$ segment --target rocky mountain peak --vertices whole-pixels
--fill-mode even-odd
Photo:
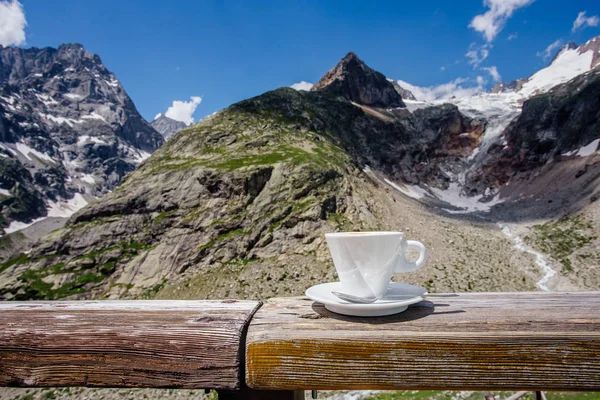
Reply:
[[[383,74],[369,67],[353,52],[349,52],[337,65],[330,70],[312,87],[311,91],[319,91],[331,93],[340,96],[344,97],[353,102],[363,105],[384,108],[405,107],[401,96],[390,82],[386,78]]]
[[[594,68],[600,64],[600,35],[590,39],[585,44],[581,45],[579,50],[580,54],[586,52],[591,51],[592,55],[592,59],[590,68]]]
[[[158,132],[166,139],[171,138],[174,134],[183,129],[187,126],[184,122],[173,120],[175,119],[170,118],[163,114],[159,114],[151,123],[151,126]]]

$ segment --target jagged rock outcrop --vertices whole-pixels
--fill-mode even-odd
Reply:
[[[383,108],[393,108],[405,106],[400,95],[391,83],[386,79],[384,75],[370,68],[351,51],[333,68],[324,75],[311,89],[311,91],[320,91],[343,97],[362,105]]]
[[[527,82],[528,78],[519,78],[521,79],[514,80],[508,83],[503,82],[499,82],[495,83],[493,87],[489,91],[489,93],[493,93],[514,92],[518,91],[522,88],[523,84]]]
[[[46,216],[63,217],[70,215],[92,198],[103,195],[117,186],[121,179],[163,143],[163,139],[141,116],[117,79],[102,63],[99,56],[90,53],[78,44],[66,44],[57,48],[0,48],[0,215],[0,226],[10,232],[17,226]]]
[[[526,180],[538,173],[540,168],[550,162],[559,162],[564,159],[582,156],[580,149],[587,147],[586,156],[594,153],[598,148],[598,141],[600,134],[600,69],[595,69],[564,84],[556,86],[546,93],[535,96],[524,102],[521,114],[511,122],[500,138],[503,142],[490,147],[485,161],[481,167],[471,172],[468,176],[469,184],[482,188],[503,186],[512,179],[513,183],[519,180]],[[572,197],[577,197],[574,193]]]
[[[184,122],[174,120],[170,118],[163,114],[159,114],[151,123],[151,126],[165,138],[163,139],[169,139],[176,133],[183,129],[187,126]]]

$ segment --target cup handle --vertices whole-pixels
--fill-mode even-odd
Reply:
[[[425,246],[421,242],[412,240],[408,240],[406,241],[401,241],[399,259],[396,265],[395,272],[398,273],[410,272],[415,271],[419,269],[424,265],[427,258],[427,252]],[[419,250],[419,256],[417,260],[413,262],[406,260],[406,249],[413,248]]]

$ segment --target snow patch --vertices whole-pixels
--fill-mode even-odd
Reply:
[[[439,200],[447,203],[459,209],[460,210],[445,210],[448,212],[454,214],[458,214],[474,212],[489,212],[493,206],[504,202],[499,197],[499,193],[489,201],[485,202],[480,201],[485,195],[470,196],[472,197],[464,196],[461,191],[463,187],[457,182],[452,182],[446,190],[431,187],[430,190]]]
[[[49,120],[59,125],[64,124],[66,124],[72,127],[75,124],[81,123],[82,121],[63,117],[59,117],[48,114],[40,113],[39,115],[44,118]]]
[[[44,94],[38,94],[36,93],[35,95],[38,99],[40,101],[47,106],[58,104],[58,102],[48,95]]]
[[[570,151],[561,155],[565,156],[570,156],[585,157],[589,156],[593,154],[598,150],[598,146],[600,143],[600,139],[595,139],[595,140],[588,144],[588,145],[580,147],[579,149]]]
[[[30,223],[26,223],[18,221],[14,221],[6,228],[4,228],[6,234],[14,233],[15,232],[26,228],[40,221],[45,219],[45,217],[40,217],[42,218],[35,219],[31,222]]]
[[[78,139],[77,144],[79,145],[83,145],[87,143],[92,142],[102,144],[109,144],[97,137],[93,136],[85,135],[81,135]]]
[[[48,217],[59,217],[68,218],[89,203],[84,198],[80,193],[76,193],[72,199],[65,201],[54,202],[50,202],[50,205],[48,209]]]
[[[63,96],[68,98],[72,100],[79,100],[84,98],[84,96],[79,94],[69,93],[67,93],[63,95]]]
[[[385,182],[392,187],[405,195],[414,199],[421,199],[426,195],[430,196],[427,191],[418,186],[414,185],[406,185],[405,183],[404,188],[399,186],[387,179],[384,179]]]
[[[114,87],[119,87],[119,81],[114,78],[113,78],[109,81],[105,81],[109,86]]]
[[[134,162],[139,163],[143,162],[145,160],[150,157],[151,154],[142,150],[137,150],[134,155]]]
[[[0,189],[0,195],[9,196],[10,196],[10,194],[9,190],[1,188]]]
[[[90,174],[84,174],[80,177],[80,181],[81,180],[90,184],[95,184],[96,181],[94,176]]]
[[[87,115],[81,116],[81,119],[85,119],[92,120],[92,119],[99,120],[106,122],[107,122],[105,118],[99,114],[92,112],[91,114]]]
[[[30,147],[23,143],[19,142],[18,141],[15,145],[16,149],[24,156],[28,159],[32,161],[34,160],[30,157],[30,154],[32,154],[36,157],[41,160],[46,160],[51,162],[55,162],[54,161],[48,154],[42,153]]]
[[[407,109],[411,112],[412,112],[418,109],[421,109],[433,106],[433,104],[425,101],[402,99],[405,104]]]

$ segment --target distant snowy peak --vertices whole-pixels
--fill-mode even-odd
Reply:
[[[177,121],[162,114],[158,114],[155,118],[151,123],[151,126],[158,132],[166,139],[171,138],[174,134],[188,126],[183,121]]]
[[[550,65],[540,70],[532,75],[528,78],[519,79],[508,83],[498,82],[490,91],[490,93],[500,93],[513,92],[518,93],[521,97],[528,98],[534,95],[546,92],[555,86],[569,81],[577,76],[587,72],[595,68],[600,62],[600,35],[591,39],[583,45],[578,46],[572,42],[565,45],[554,56]]]

